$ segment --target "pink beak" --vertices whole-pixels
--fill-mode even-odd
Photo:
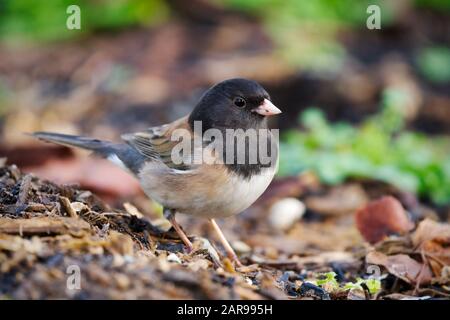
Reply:
[[[273,115],[280,114],[282,111],[275,106],[272,102],[267,99],[264,99],[263,103],[259,106],[256,108],[252,109],[252,111],[264,116],[269,116]]]

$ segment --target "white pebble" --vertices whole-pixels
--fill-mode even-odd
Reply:
[[[73,202],[70,204],[73,209],[78,213],[87,208],[86,204],[85,204],[81,202]]]
[[[180,259],[176,254],[172,253],[167,256],[167,260],[168,262],[172,262],[180,264],[182,263]]]
[[[249,246],[245,243],[241,241],[235,241],[231,243],[231,244],[234,250],[241,253],[248,253],[252,250],[250,246]]]
[[[273,204],[270,209],[269,220],[270,225],[274,228],[278,230],[287,230],[296,222],[302,217],[305,212],[306,208],[303,202],[295,198],[285,198],[278,201]]]

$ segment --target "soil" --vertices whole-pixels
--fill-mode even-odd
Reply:
[[[398,299],[420,297],[427,299],[450,297],[448,278],[440,277],[419,285],[407,279],[403,279],[383,270],[382,291],[372,295],[368,290],[334,290],[314,283],[324,272],[335,272],[339,283],[354,281],[359,277],[367,277],[367,256],[376,252],[381,255],[389,248],[390,252],[413,252],[414,250],[405,238],[387,238],[373,247],[364,242],[355,227],[350,215],[340,212],[330,212],[317,220],[312,212],[301,222],[296,222],[288,232],[276,232],[260,217],[261,212],[254,210],[230,220],[223,221],[225,230],[245,266],[237,268],[223,255],[222,249],[201,236],[210,236],[203,222],[190,220],[183,224],[194,242],[194,252],[187,254],[173,230],[163,231],[162,225],[133,209],[123,210],[112,209],[91,192],[68,185],[58,185],[21,172],[15,165],[0,167],[0,298],[5,299],[58,299],[63,298],[86,299]],[[277,183],[263,198],[261,202],[272,202],[294,184],[290,181]],[[302,180],[300,194],[310,187]],[[74,280],[79,273],[80,281]],[[315,210],[328,211],[322,207]]]

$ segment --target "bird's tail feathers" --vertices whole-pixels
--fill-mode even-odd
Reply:
[[[96,155],[106,158],[115,164],[127,169],[131,171],[132,173],[137,174],[142,167],[145,161],[145,159],[138,151],[127,144],[123,143],[116,143],[108,141],[103,141],[98,139],[80,136],[71,135],[47,132],[36,132],[31,134],[33,136],[41,140],[67,146],[79,147],[80,148],[90,150]]]
[[[109,152],[108,151],[111,147],[113,143],[108,141],[104,141],[97,139],[87,137],[47,132],[35,132],[31,134],[31,135],[41,140],[67,146],[72,146],[93,151],[100,154],[104,156],[108,156]]]

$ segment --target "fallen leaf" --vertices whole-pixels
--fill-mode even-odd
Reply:
[[[414,245],[423,255],[432,269],[434,275],[438,278],[442,276],[442,269],[446,266],[450,265],[450,224],[439,223],[429,219],[426,219],[420,223],[417,229],[412,235],[411,239]]]
[[[421,221],[418,226],[414,233],[412,234],[411,238],[415,246],[419,246],[425,242],[429,240],[434,240],[438,239],[443,241],[450,242],[450,224],[441,223],[428,219],[424,219],[426,220]]]
[[[409,283],[415,285],[418,281],[421,285],[430,283],[432,276],[430,268],[425,264],[419,262],[411,258],[407,255],[403,254],[388,256],[382,253],[376,251],[372,251],[367,254],[366,259],[366,264],[371,264],[380,265],[386,268],[388,272],[401,279]]]
[[[61,183],[78,183],[82,186],[95,191],[105,196],[116,197],[128,197],[141,193],[138,181],[129,174],[106,160],[89,157],[83,158],[74,157],[69,159],[52,159],[47,161],[44,165],[36,167],[30,167],[26,169],[32,172],[42,178]]]
[[[366,296],[364,292],[364,290],[358,289],[351,289],[353,290],[349,290],[347,297],[348,300],[366,300]]]
[[[355,219],[357,228],[366,240],[372,244],[377,242],[389,235],[395,233],[402,234],[409,231],[414,228],[414,224],[409,218],[407,214],[398,200],[391,196],[385,196],[378,200],[373,201],[356,212]]]

